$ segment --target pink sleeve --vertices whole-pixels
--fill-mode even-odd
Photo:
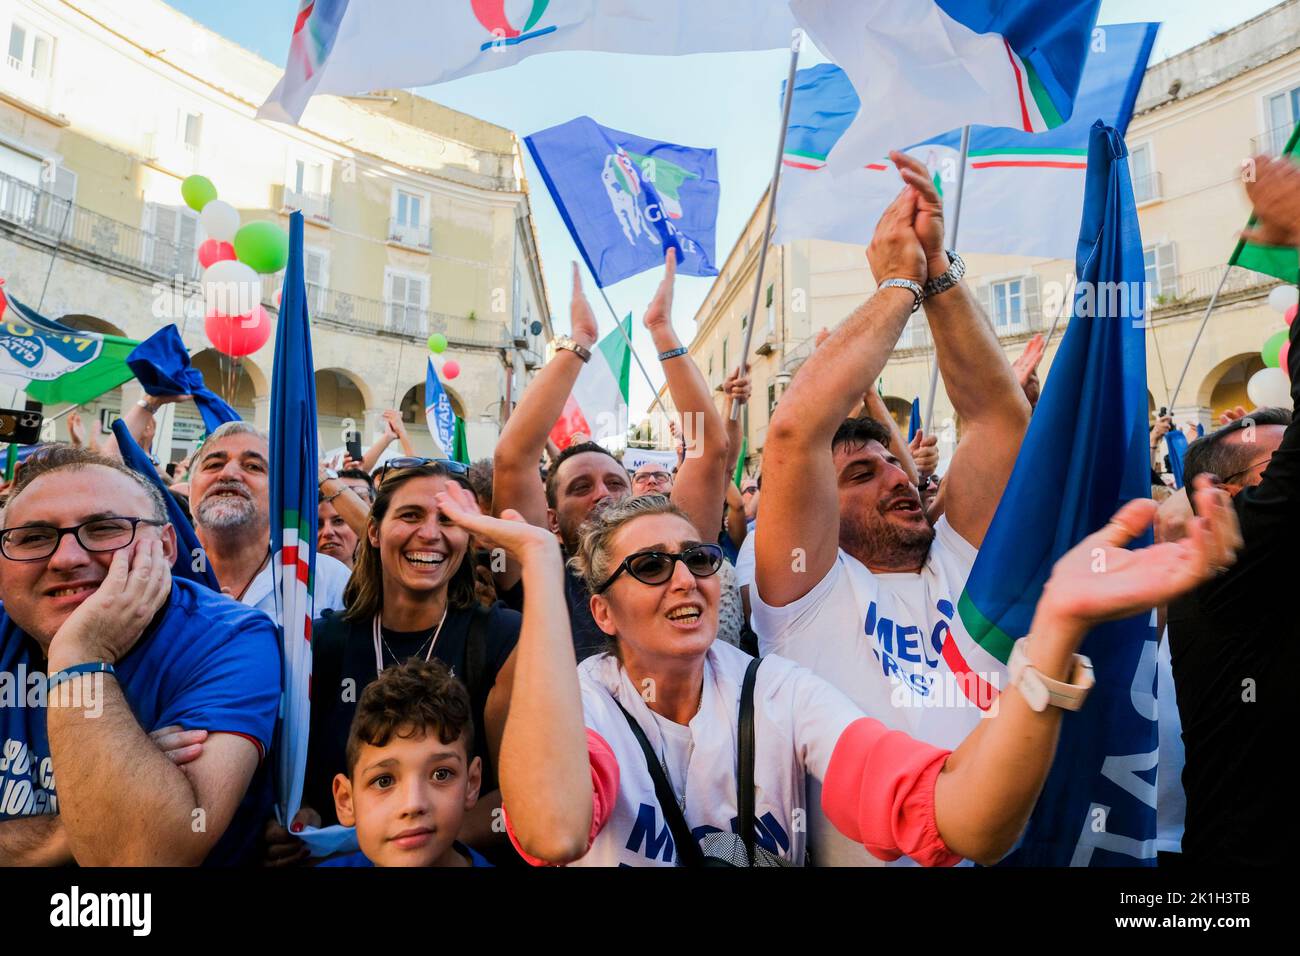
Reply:
[[[593,809],[591,826],[587,843],[588,850],[611,816],[615,805],[619,787],[619,768],[614,754],[608,743],[594,730],[587,728],[587,743],[591,772]],[[509,819],[509,814],[505,811],[505,818],[507,833],[517,852],[532,866],[550,866],[549,862],[527,854],[519,845]]]
[[[963,859],[949,850],[936,828],[934,801],[936,780],[950,753],[918,741],[902,732],[888,730],[878,721],[863,717],[850,724],[837,740],[823,783],[822,806],[827,818],[845,835],[861,844],[876,857],[890,862],[905,854],[923,866],[952,866]]]

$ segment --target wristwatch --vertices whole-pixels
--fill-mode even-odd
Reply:
[[[318,484],[323,485],[326,481],[339,479],[339,475],[337,471],[331,468],[326,467],[321,469],[320,474],[324,476],[320,478]]]
[[[557,350],[562,349],[569,350],[579,357],[584,363],[589,361],[591,354],[590,350],[576,341],[570,336],[560,336],[553,339],[553,345]]]
[[[155,403],[150,395],[136,401],[137,406],[143,408],[151,414],[156,414],[162,403]]]
[[[945,273],[926,282],[922,292],[926,298],[943,293],[955,286],[963,277],[967,269],[963,259],[953,250],[945,250],[950,260],[950,267]]]
[[[914,297],[913,314],[921,307],[925,294],[922,286],[913,280],[900,278],[890,278],[880,283],[879,289],[892,288],[902,288],[912,293]]]
[[[1014,642],[1009,664],[1011,685],[1016,687],[1032,709],[1037,712],[1044,712],[1049,705],[1076,712],[1081,708],[1095,682],[1092,666],[1089,658],[1078,654],[1074,654],[1074,665],[1070,683],[1053,680],[1040,673],[1031,663],[1028,656],[1028,636]]]

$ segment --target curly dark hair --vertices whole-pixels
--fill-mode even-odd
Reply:
[[[585,442],[572,445],[562,451],[549,468],[545,482],[545,490],[548,506],[553,509],[557,507],[558,501],[558,473],[561,465],[567,460],[580,454],[592,452],[608,456],[617,464],[622,467],[617,458],[607,449],[595,442]]]
[[[848,418],[837,429],[832,439],[831,446],[833,450],[845,444],[854,452],[871,441],[875,441],[888,449],[892,435],[886,425],[866,416],[859,418]]]
[[[411,737],[433,732],[444,745],[460,740],[465,744],[467,759],[473,759],[474,729],[470,698],[467,689],[440,660],[413,658],[404,663],[388,667],[362,692],[350,727],[345,754],[347,775],[351,777],[363,745],[385,748],[394,737]]]

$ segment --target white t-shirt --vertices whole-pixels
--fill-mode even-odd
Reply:
[[[317,554],[315,572],[315,616],[319,617],[324,610],[344,610],[343,592],[351,576],[351,570],[341,562],[327,555]],[[241,603],[261,610],[276,620],[273,565],[268,561],[245,591]]]
[[[847,695],[867,715],[935,746],[953,750],[977,727],[983,713],[959,691],[941,655],[962,592],[978,552],[950,526],[945,515],[937,523],[929,555],[921,573],[874,573],[842,549],[830,571],[805,596],[781,608],[766,605],[756,586],[750,587],[751,625],[758,636],[760,653],[782,655],[806,667]],[[820,794],[810,787],[810,842],[817,865],[880,866],[879,861],[831,827],[820,810]]]
[[[754,582],[755,566],[755,557],[754,544],[756,535],[752,529],[746,535],[739,549],[735,564],[735,573],[738,587],[752,586]]]
[[[690,727],[678,724],[652,711],[650,711],[660,732],[664,748],[660,756],[666,767],[668,779],[680,804],[685,801],[687,775],[690,755],[693,745]]]

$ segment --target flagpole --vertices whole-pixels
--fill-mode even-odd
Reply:
[[[792,33],[791,51],[782,112],[782,118],[773,173],[768,192],[768,202],[748,322],[739,359],[738,371],[742,374],[748,361],[753,331],[757,323],[757,313],[770,241],[794,91],[796,73],[803,35],[801,30],[797,29]],[[743,401],[737,400],[731,404],[730,419],[735,422],[739,417]]]
[[[971,125],[965,125],[962,130],[956,192],[946,243],[946,248],[955,249],[958,234],[964,190],[964,181],[969,152],[970,133]],[[924,430],[927,435],[932,433],[934,407],[937,393],[939,366],[936,353],[931,367]]]
[[[603,287],[597,283],[597,287],[614,320],[615,325],[624,339],[632,356],[651,390],[652,397],[666,418],[670,418],[669,414],[658,397],[658,391],[655,387],[645,367],[641,361],[621,320],[611,303]]]
[[[1197,347],[1221,292],[1234,265],[1229,263],[1219,284],[1209,302],[1204,316],[1195,337],[1183,368],[1169,401],[1168,412],[1173,413],[1176,401],[1188,372]]]

